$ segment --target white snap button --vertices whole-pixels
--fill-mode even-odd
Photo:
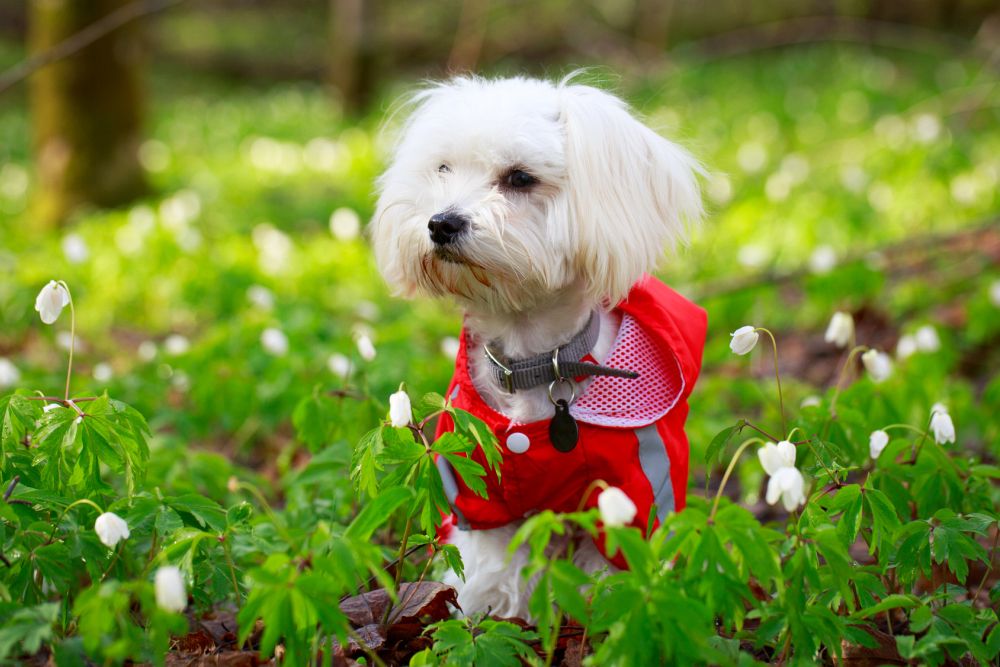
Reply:
[[[523,433],[518,432],[510,434],[507,438],[506,443],[507,448],[513,453],[520,454],[526,452],[530,446],[530,439]]]

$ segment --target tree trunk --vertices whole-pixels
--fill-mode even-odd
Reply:
[[[143,110],[141,51],[137,26],[134,22],[118,28],[66,58],[43,67],[31,77],[31,103],[38,188],[34,219],[39,227],[48,228],[61,224],[80,205],[114,206],[126,203],[147,191],[146,182],[138,158]],[[29,20],[29,44],[32,54],[43,53],[126,4],[130,0],[31,0]]]
[[[330,51],[328,78],[332,86],[340,93],[345,110],[349,112],[358,112],[369,102],[373,88],[375,45],[375,34],[373,16],[375,11],[374,0],[329,0],[329,23]]]

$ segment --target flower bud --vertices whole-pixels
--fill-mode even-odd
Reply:
[[[923,352],[935,352],[939,350],[941,346],[940,339],[938,334],[936,328],[930,325],[924,325],[915,332],[914,336],[917,349]]]
[[[954,424],[949,414],[945,411],[937,411],[932,414],[930,426],[935,440],[938,444],[954,443],[956,439],[956,434]]]
[[[39,293],[36,299],[35,310],[39,312],[42,321],[46,324],[53,324],[58,318],[64,307],[70,303],[69,295],[65,288],[60,284],[53,280],[48,283]]]
[[[366,361],[372,361],[376,356],[376,349],[370,337],[363,334],[358,337],[356,343],[360,356]]]
[[[855,328],[853,317],[849,313],[841,312],[835,312],[832,317],[824,336],[825,342],[834,344],[837,348],[843,348],[850,344],[854,336]]]
[[[349,376],[351,369],[351,361],[344,355],[339,353],[335,353],[330,355],[327,361],[327,366],[330,371],[344,380]]]
[[[130,532],[127,523],[120,517],[116,514],[111,512],[105,512],[97,518],[94,525],[94,529],[98,537],[103,544],[110,548],[114,548],[121,540],[129,538]]]
[[[747,325],[738,329],[731,334],[732,339],[730,343],[730,347],[732,352],[738,355],[744,355],[750,352],[754,348],[760,336],[753,326]]]
[[[0,389],[4,389],[12,386],[20,382],[21,376],[20,370],[10,360],[5,357],[0,357]]]
[[[263,330],[260,340],[265,351],[274,356],[283,356],[288,352],[289,344],[286,334],[280,329],[271,327]]]
[[[877,460],[889,442],[889,436],[887,432],[883,430],[876,430],[870,434],[870,456],[873,460]]]
[[[173,612],[181,612],[187,607],[187,596],[183,574],[176,566],[164,566],[157,569],[154,579],[155,595],[157,605],[162,609]]]
[[[875,349],[870,349],[862,355],[862,361],[873,382],[880,383],[887,379],[893,372],[892,362],[888,355]]]
[[[609,487],[601,492],[598,497],[598,505],[602,522],[607,526],[623,526],[631,523],[636,516],[637,508],[633,501],[620,489],[616,487]]]
[[[390,409],[389,411],[391,426],[398,428],[407,426],[412,421],[412,412],[410,400],[408,395],[405,391],[401,390],[392,394],[389,399]]]

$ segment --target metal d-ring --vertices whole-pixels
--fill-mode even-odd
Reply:
[[[565,383],[569,385],[571,390],[571,394],[567,404],[572,404],[575,399],[576,394],[575,383],[571,379],[563,377],[560,371],[558,356],[560,348],[556,347],[553,351],[552,356],[552,366],[555,379],[549,384],[548,391],[548,396],[553,405],[557,405],[557,402],[553,394],[553,390],[556,384],[561,384]]]
[[[560,377],[549,384],[548,389],[548,396],[550,401],[553,405],[557,405],[558,403],[553,394],[553,390],[556,384],[562,384],[564,383],[569,385],[571,392],[569,400],[567,401],[567,405],[572,404],[576,396],[576,392],[575,383],[572,379]]]

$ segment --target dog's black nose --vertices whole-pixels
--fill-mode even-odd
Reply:
[[[432,241],[437,245],[446,245],[454,242],[457,238],[469,225],[469,220],[464,216],[452,211],[448,211],[436,214],[429,219],[428,228]]]

